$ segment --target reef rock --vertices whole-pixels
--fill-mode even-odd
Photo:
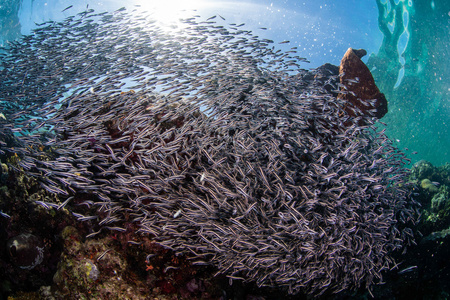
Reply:
[[[433,210],[433,211],[437,211],[448,208],[450,197],[450,188],[446,186],[442,186],[438,193],[434,195],[431,201],[431,206]]]
[[[434,175],[436,171],[434,166],[429,162],[424,160],[421,160],[414,164],[414,165],[411,170],[411,175],[415,178],[420,181],[427,178],[432,178]]]
[[[342,59],[339,69],[341,88],[341,92],[338,97],[338,98],[346,100],[365,114],[380,119],[388,112],[387,101],[383,93],[381,93],[376,85],[372,75],[369,69],[360,59],[366,54],[366,50],[360,49],[356,50],[349,48]],[[349,105],[347,108],[347,112],[351,115],[357,116],[358,114]]]

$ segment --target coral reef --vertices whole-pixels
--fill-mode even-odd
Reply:
[[[0,295],[14,291],[30,292],[44,285],[50,284],[58,262],[60,250],[58,239],[59,227],[71,222],[62,211],[58,214],[47,210],[35,202],[42,201],[56,201],[57,197],[43,190],[36,181],[13,170],[2,174],[2,185],[0,185],[0,238],[3,242],[0,246]]]
[[[148,237],[133,235],[135,242],[129,243],[129,233],[103,234],[86,240],[84,236],[94,228],[88,224],[79,222],[65,209],[58,210],[54,209],[46,210],[27,199],[32,198],[39,202],[40,195],[47,195],[46,190],[36,186],[36,181],[14,171],[9,171],[7,186],[1,186],[0,204],[2,211],[0,235],[4,241],[6,236],[14,236],[9,241],[18,241],[22,244],[34,244],[36,236],[25,233],[17,235],[17,232],[33,232],[45,241],[45,255],[40,264],[30,268],[27,260],[25,265],[17,264],[18,257],[8,255],[9,242],[1,245],[0,258],[1,269],[0,278],[0,297],[11,299],[148,299],[218,299],[225,293],[228,284],[221,283],[220,277],[215,278],[211,275],[216,271],[209,268],[192,266],[189,262],[154,244]],[[32,222],[28,215],[23,213],[23,208],[33,213]],[[26,259],[34,258],[36,253],[32,253]],[[25,198],[18,192],[25,192]]]
[[[422,217],[416,229],[420,234],[416,246],[410,248],[402,260],[398,268],[386,276],[387,285],[385,289],[390,291],[390,295],[394,295],[399,299],[446,299],[450,293],[450,264],[448,260],[450,245],[450,221],[449,206],[450,200],[448,192],[450,185],[450,163],[437,167],[426,161],[420,161],[413,165],[410,180],[416,184],[414,196],[422,205]],[[435,188],[430,188],[430,183]]]
[[[436,193],[433,197],[431,203],[431,207],[433,211],[447,210],[449,205],[450,205],[450,200],[449,187],[445,185],[444,185],[440,188],[434,187],[434,192]]]
[[[58,237],[53,241],[60,246],[48,248],[50,256],[55,257],[55,262],[46,261],[47,266],[54,265],[47,280],[43,282],[41,278],[45,273],[45,268],[37,266],[35,270],[24,270],[14,267],[5,251],[1,251],[0,260],[3,269],[14,273],[2,273],[1,294],[6,298],[7,294],[12,299],[123,299],[228,299],[232,297],[236,299],[277,299],[281,296],[285,299],[307,299],[301,295],[295,297],[286,295],[281,291],[266,290],[249,285],[243,286],[234,281],[230,287],[226,278],[214,277],[215,269],[203,266],[193,266],[184,258],[158,246],[147,235],[135,235],[130,232],[103,232],[91,238],[85,239],[85,235],[97,229],[94,224],[80,223],[64,209],[46,211],[38,208],[42,218],[40,222],[30,223],[23,218],[21,207],[34,207],[23,194],[30,195],[31,189],[36,194],[46,195],[45,190],[36,185],[35,181],[23,175],[15,174],[12,169],[8,174],[8,187],[1,186],[2,211],[15,220],[14,224],[9,223],[9,218],[1,217],[2,228],[14,229],[15,234],[25,227],[20,223],[27,223],[28,231],[39,232],[49,231]],[[450,163],[436,168],[424,160],[412,167],[410,180],[416,183],[415,197],[423,204],[423,216],[417,228],[425,235],[417,241],[419,245],[410,247],[405,255],[396,257],[400,264],[384,274],[384,284],[374,286],[372,292],[375,299],[387,298],[406,299],[441,299],[450,293],[448,272],[450,268],[448,260],[450,246],[449,223],[435,223],[425,216],[432,212],[432,198],[439,193],[431,194],[421,187],[420,182],[427,179],[433,182],[440,182],[439,189],[450,186]],[[371,297],[364,288],[352,293],[347,292],[320,298],[327,299],[364,299]],[[98,270],[96,281],[89,280],[89,274],[93,269],[84,268],[94,264]],[[22,280],[28,277],[27,284],[18,284],[6,279],[10,276],[17,276]],[[43,226],[42,220],[51,220],[55,228]],[[14,204],[5,204],[13,193],[16,197]],[[60,221],[65,227],[57,226]],[[25,190],[24,182],[30,190]]]
[[[418,162],[412,167],[411,174],[412,181],[418,186],[417,198],[424,207],[422,218],[422,223],[420,227],[421,232],[426,236],[436,231],[446,230],[450,223],[450,196],[449,192],[450,186],[450,164],[447,163],[439,167],[434,167],[431,163],[422,160]]]
[[[79,232],[73,227],[66,227],[62,233],[64,240],[64,248],[57,272],[54,276],[54,297],[61,299],[76,299],[92,297],[96,299],[180,299],[218,299],[221,295],[221,291],[214,279],[207,279],[199,268],[192,266],[181,258],[177,257],[153,243],[147,238],[136,237],[134,243],[128,243],[125,236],[117,235],[100,238],[83,240]]]

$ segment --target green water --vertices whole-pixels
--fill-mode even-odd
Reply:
[[[398,142],[399,148],[407,147],[410,152],[417,150],[418,154],[410,156],[413,162],[423,159],[429,161],[435,165],[441,165],[450,160],[450,98],[450,75],[449,71],[450,43],[449,21],[450,17],[450,0],[436,0],[384,1],[376,0],[379,11],[378,25],[384,36],[382,44],[378,53],[370,57],[368,64],[381,91],[385,93],[389,103],[389,112],[382,120],[388,124],[387,134],[390,138]]]
[[[16,39],[20,36],[21,32],[21,27],[19,21],[19,17],[18,15],[22,0],[0,0],[0,45],[7,41]]]

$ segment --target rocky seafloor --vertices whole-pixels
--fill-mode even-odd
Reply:
[[[224,276],[214,276],[214,268],[206,266],[193,266],[186,258],[177,256],[153,243],[150,237],[134,235],[130,244],[132,228],[124,232],[105,231],[91,238],[84,238],[90,230],[88,222],[78,222],[66,207],[45,209],[34,202],[57,196],[44,191],[35,180],[9,168],[2,162],[0,196],[0,234],[2,242],[0,250],[0,299],[279,299],[284,290],[259,288],[251,284],[243,284],[234,280],[231,286]],[[410,181],[415,183],[414,198],[420,202],[422,215],[416,230],[416,245],[408,248],[407,252],[397,258],[398,267],[384,273],[384,284],[374,286],[371,292],[376,299],[446,299],[450,294],[450,262],[448,258],[450,254],[450,163],[437,167],[426,161],[420,161],[411,167]],[[372,297],[366,289],[355,290],[322,297],[332,299],[342,299],[350,297],[359,299]],[[284,299],[308,299],[306,295],[286,295]],[[43,246],[43,256],[35,250]]]

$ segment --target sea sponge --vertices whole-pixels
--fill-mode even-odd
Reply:
[[[423,179],[421,182],[421,187],[429,192],[433,193],[437,193],[439,191],[438,187],[434,184],[428,179]]]

